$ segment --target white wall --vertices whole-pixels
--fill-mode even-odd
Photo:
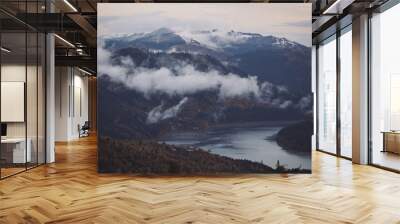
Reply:
[[[83,125],[85,121],[88,121],[88,77],[86,76],[76,68],[68,67],[56,67],[55,99],[55,141],[67,141],[79,138],[78,125]]]
[[[82,73],[79,72],[77,76],[75,72],[74,79],[74,84],[73,82],[74,88],[74,108],[72,109],[73,113],[72,126],[72,136],[77,137],[79,136],[79,134],[77,126],[80,125],[82,126],[85,122],[86,121],[88,121],[88,105],[89,107],[88,100],[88,77],[86,76],[82,76]]]
[[[25,100],[25,82],[7,82],[1,81],[1,108],[5,108],[1,110],[1,122],[25,122],[24,116]]]
[[[68,123],[69,111],[68,112],[69,104],[69,97],[68,92],[69,94],[70,76],[69,74],[71,70],[67,67],[56,67],[55,72],[55,141],[67,141],[68,139],[69,127]]]
[[[1,82],[22,82],[27,83],[27,107],[28,136],[34,132],[36,136],[36,129],[37,117],[36,112],[37,102],[36,83],[37,85],[36,74],[36,66],[28,66],[16,64],[6,64],[1,66]],[[25,137],[25,128],[26,122],[7,122],[7,133],[9,137]],[[26,73],[27,71],[28,82],[26,82]],[[0,108],[3,110],[7,110],[7,108]],[[38,107],[43,106],[42,104]]]
[[[2,65],[1,68],[1,81],[8,82],[8,81],[12,81],[25,82],[26,69],[25,64],[23,65],[13,64],[10,64],[6,65]],[[7,123],[7,137],[25,137],[25,122],[10,122],[12,123]],[[6,108],[1,108],[1,110],[6,110]]]

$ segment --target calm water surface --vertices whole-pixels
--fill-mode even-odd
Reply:
[[[274,168],[278,160],[288,168],[295,168],[300,166],[306,169],[311,169],[311,159],[310,155],[294,154],[283,149],[273,140],[267,140],[276,134],[280,129],[289,124],[286,122],[259,122],[255,123],[235,124],[225,125],[221,125],[210,128],[206,131],[174,132],[167,135],[159,140],[168,144],[181,145],[189,145],[209,150],[213,153],[237,159],[246,159],[263,163]]]

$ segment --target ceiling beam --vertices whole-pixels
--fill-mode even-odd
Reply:
[[[92,71],[96,71],[97,65],[97,61],[95,57],[87,56],[55,56],[55,65],[58,66],[71,66],[82,67],[86,67],[92,70]]]
[[[333,2],[329,5],[328,6],[327,8],[323,10],[322,14],[327,15],[333,15],[342,14],[345,9],[354,2],[356,1],[354,0],[337,0]]]
[[[70,19],[74,21],[77,25],[81,27],[84,32],[89,36],[86,41],[92,46],[96,46],[97,31],[95,27],[94,27],[89,23],[87,19],[80,14],[76,13],[72,13],[67,15]]]

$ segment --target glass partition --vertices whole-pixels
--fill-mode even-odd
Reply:
[[[0,156],[0,178],[4,178],[37,166],[41,164],[45,163],[45,61],[46,57],[45,46],[46,43],[45,34],[38,31],[24,23],[0,12],[0,45],[1,49],[0,66],[0,88],[1,92],[0,103],[1,133]],[[15,1],[7,3],[1,1],[0,6],[10,9],[16,9],[20,13],[28,12],[30,13],[43,12],[43,1],[19,1],[17,5]]]
[[[336,81],[337,77],[336,66],[336,36],[333,36],[325,42],[319,45],[318,52],[318,100],[318,149],[331,153],[336,154],[336,135],[337,131],[336,118],[336,96],[337,92]]]

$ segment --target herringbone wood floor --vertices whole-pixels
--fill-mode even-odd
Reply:
[[[138,177],[126,175],[99,175],[96,171],[96,143],[94,137],[79,141],[57,145],[57,163],[40,167],[10,178],[0,181],[0,223],[211,223],[371,223],[375,224],[400,223],[400,175],[375,168],[366,166],[353,165],[348,161],[317,152],[313,153],[313,163],[314,173],[310,175],[251,175],[220,177]]]

